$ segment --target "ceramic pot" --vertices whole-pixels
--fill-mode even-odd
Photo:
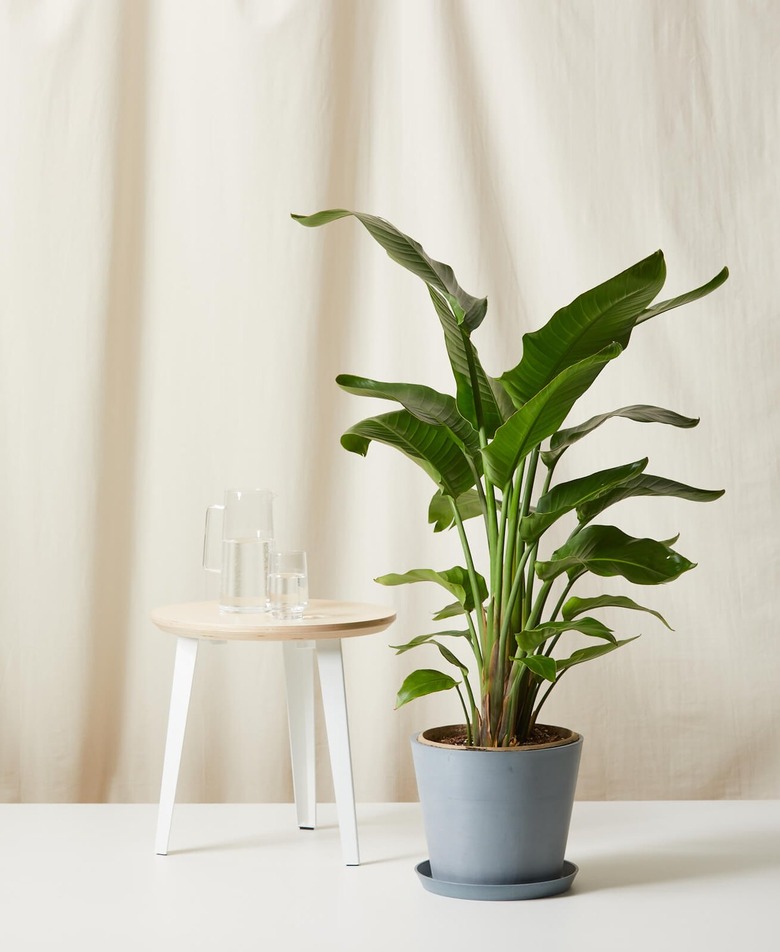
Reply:
[[[555,743],[528,747],[494,749],[457,747],[436,742],[438,737],[445,736],[452,728],[434,728],[411,737],[413,757],[430,859],[431,876],[446,882],[492,885],[541,882],[561,877],[582,747],[582,736],[565,730],[565,739]]]

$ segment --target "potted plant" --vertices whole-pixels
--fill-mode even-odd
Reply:
[[[601,517],[619,501],[635,496],[672,496],[695,501],[714,501],[723,491],[700,489],[647,473],[647,457],[564,481],[555,481],[556,466],[567,449],[613,417],[692,428],[699,420],[657,406],[629,405],[563,428],[570,411],[607,365],[629,345],[635,328],[660,314],[703,297],[727,280],[726,267],[702,287],[653,305],[665,282],[665,262],[660,250],[573,300],[539,329],[524,336],[521,360],[496,379],[486,374],[471,337],[486,316],[487,302],[462,290],[450,267],[429,257],[421,245],[379,217],[336,209],[293,218],[305,226],[319,226],[352,214],[391,257],[425,282],[442,331],[455,382],[454,396],[417,384],[384,382],[343,374],[336,381],[347,392],[396,402],[401,408],[358,422],[340,438],[345,449],[365,456],[372,440],[396,448],[422,467],[437,485],[428,516],[435,532],[455,528],[462,546],[464,564],[441,571],[420,568],[376,579],[385,586],[428,581],[445,588],[450,600],[433,618],[450,624],[444,630],[420,634],[395,649],[400,653],[426,644],[438,650],[453,674],[425,667],[407,676],[398,692],[397,707],[435,691],[456,690],[464,723],[425,731],[411,739],[430,859],[417,869],[426,888],[449,895],[486,898],[523,898],[565,891],[577,871],[564,857],[582,740],[574,731],[540,723],[539,714],[549,695],[571,668],[612,652],[638,637],[619,638],[597,615],[602,608],[647,612],[669,627],[662,615],[622,594],[588,593],[583,584],[590,576],[619,577],[641,586],[672,581],[695,566],[672,547],[677,541],[632,537]],[[473,556],[474,531],[485,533],[488,563],[480,574]],[[547,546],[545,535],[553,526],[571,529],[562,544]],[[471,653],[468,666],[454,644]]]

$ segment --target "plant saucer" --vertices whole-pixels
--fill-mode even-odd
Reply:
[[[566,892],[570,887],[578,871],[577,865],[565,859],[561,876],[552,880],[513,884],[480,884],[456,883],[435,879],[432,875],[429,859],[415,865],[415,870],[423,886],[426,890],[435,894],[451,898],[494,901],[509,901],[534,899],[554,896]]]

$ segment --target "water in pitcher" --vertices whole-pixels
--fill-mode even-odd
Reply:
[[[223,540],[222,592],[219,605],[226,610],[239,612],[262,611],[268,608],[267,583],[270,553],[272,544],[271,540],[260,540],[254,538]]]

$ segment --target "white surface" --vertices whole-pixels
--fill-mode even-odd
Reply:
[[[426,856],[418,804],[359,805],[363,866],[344,868],[332,805],[320,805],[324,828],[314,832],[297,830],[293,805],[183,805],[177,809],[177,824],[189,848],[161,857],[153,855],[154,805],[0,805],[0,947],[9,952],[74,948],[86,952],[155,950],[321,952],[385,952],[490,948],[578,952],[770,952],[777,948],[777,903],[780,892],[780,802],[576,803],[568,854],[581,868],[570,894],[529,903],[462,902],[429,895],[418,883],[412,866]]]

